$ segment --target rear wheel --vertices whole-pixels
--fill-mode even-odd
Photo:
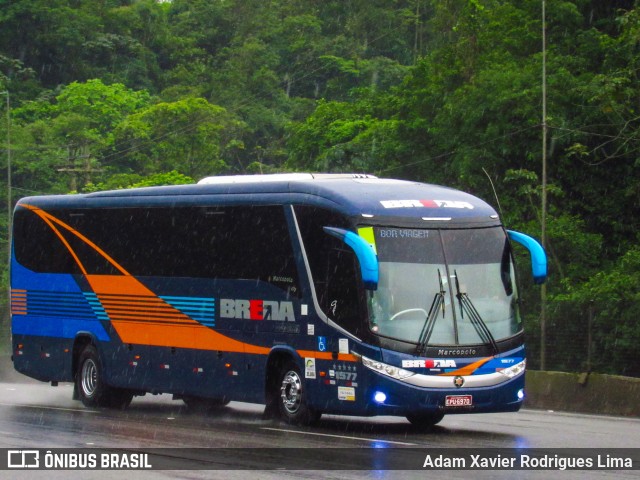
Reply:
[[[307,425],[315,422],[320,419],[321,413],[309,407],[307,403],[307,394],[305,385],[299,369],[293,362],[288,362],[281,371],[280,377],[279,396],[279,408],[281,416],[287,423],[294,424]]]
[[[419,429],[424,430],[428,429],[436,425],[442,420],[444,416],[444,412],[434,412],[430,413],[413,413],[406,416],[410,423],[415,427]]]
[[[134,394],[130,391],[126,389],[117,388],[109,387],[109,398],[107,406],[111,408],[118,409],[126,409],[130,404],[133,398]]]
[[[110,387],[104,381],[104,374],[102,365],[95,345],[88,344],[84,349],[80,355],[75,379],[78,396],[84,405],[88,407],[107,407],[124,409],[129,405],[134,394],[128,390]]]

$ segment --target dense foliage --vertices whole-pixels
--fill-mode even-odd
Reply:
[[[539,236],[541,182],[542,20],[539,0],[0,0],[0,93],[5,121],[0,121],[4,163],[10,146],[13,175],[13,198],[36,193],[60,193],[190,181],[206,175],[284,171],[356,171],[444,184],[467,190],[495,203],[491,183],[496,187],[506,225]],[[639,245],[640,163],[640,9],[633,0],[556,0],[547,2],[547,45],[549,201],[548,240],[551,274],[548,286],[548,368],[597,371],[640,376],[640,249]],[[539,339],[539,291],[522,278],[532,367],[537,365]],[[591,358],[587,359],[589,318],[594,341]],[[1,181],[6,203],[6,169]]]

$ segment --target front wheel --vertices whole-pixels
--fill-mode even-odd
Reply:
[[[444,413],[440,412],[435,412],[431,413],[413,413],[406,416],[410,423],[416,428],[421,430],[425,430],[429,429],[439,423],[444,417]]]
[[[299,369],[293,362],[288,362],[281,371],[280,379],[279,402],[279,408],[281,416],[286,422],[292,424],[307,425],[315,422],[320,419],[321,413],[309,407],[307,403],[307,395],[306,388]]]

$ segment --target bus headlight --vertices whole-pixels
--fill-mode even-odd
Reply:
[[[502,374],[509,378],[513,378],[519,375],[525,371],[526,360],[522,360],[522,361],[508,368],[498,371]]]
[[[382,362],[369,359],[369,358],[362,356],[361,358],[364,366],[376,372],[392,378],[400,380],[414,375],[416,373],[409,371],[405,370],[401,368],[386,364]]]

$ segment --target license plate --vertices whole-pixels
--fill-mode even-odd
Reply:
[[[473,405],[472,395],[450,395],[445,397],[445,407],[464,407]]]

